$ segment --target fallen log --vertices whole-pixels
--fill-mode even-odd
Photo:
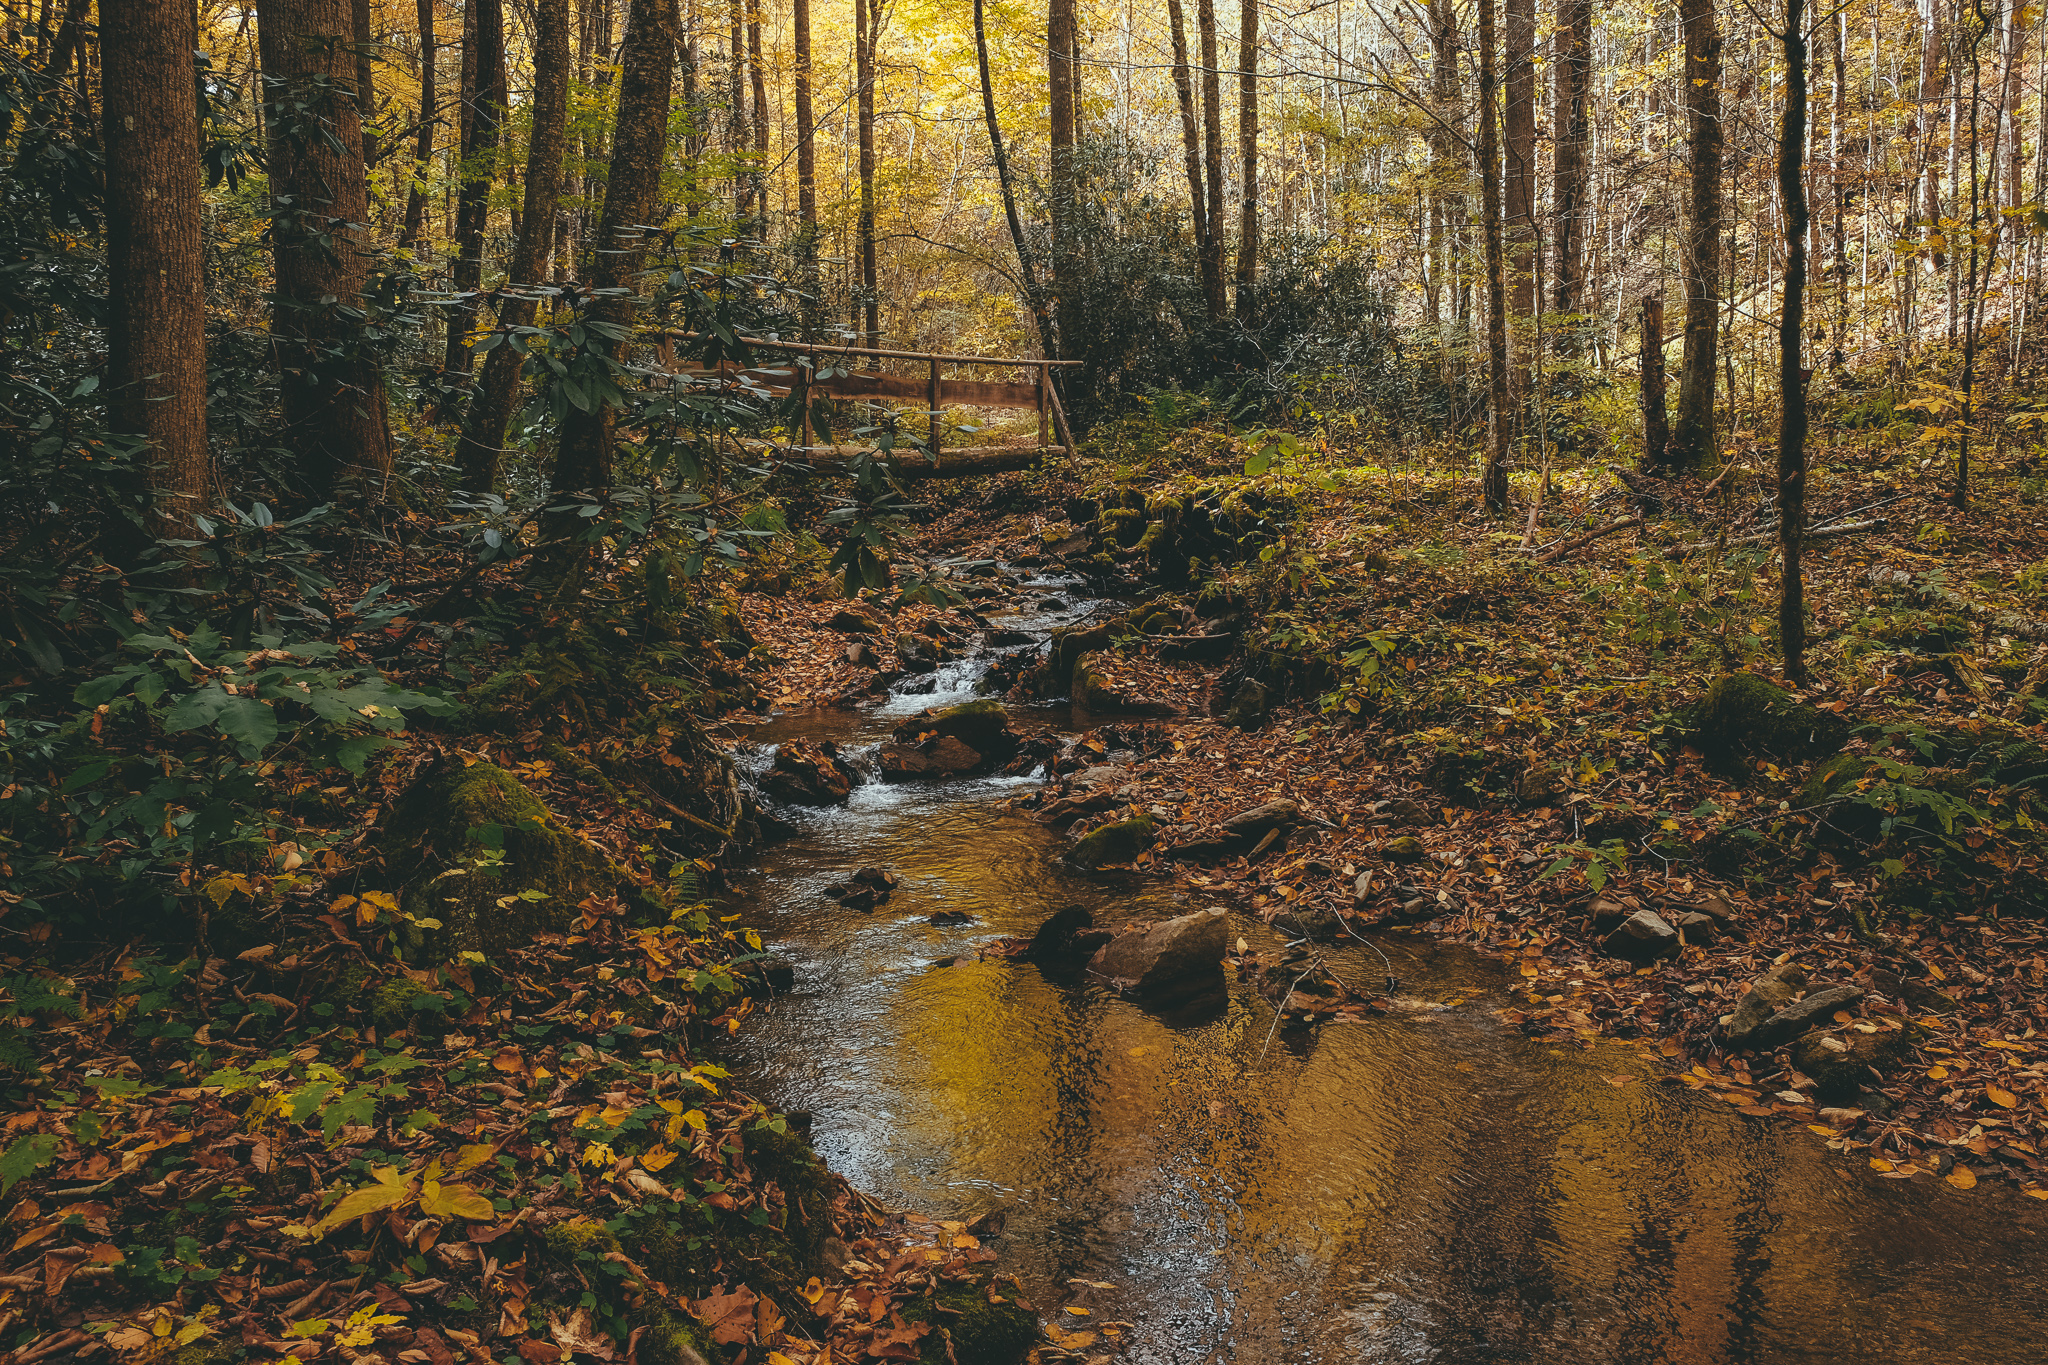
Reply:
[[[1810,528],[1803,533],[1802,540],[1807,541],[1827,539],[1884,529],[1890,524],[1886,518],[1877,518],[1859,522],[1842,523]],[[1673,558],[1720,548],[1724,544],[1716,539],[1673,547],[1667,551],[1667,556]],[[1724,543],[1729,547],[1777,540],[1779,532],[1774,528],[1731,539]]]
[[[966,477],[1029,469],[1038,465],[1045,456],[1065,454],[1058,446],[1039,447],[1034,445],[976,447],[944,450],[936,463],[916,455],[885,461],[887,468],[899,479]],[[783,455],[789,465],[808,465],[820,473],[835,472],[854,452],[839,452],[830,447],[794,447],[776,454]]]
[[[1545,563],[1550,562],[1563,555],[1599,539],[1644,524],[1645,518],[1638,517],[1618,522],[1601,529],[1552,545],[1538,552],[1535,557],[1535,563]]]

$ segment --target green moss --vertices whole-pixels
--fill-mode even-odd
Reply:
[[[1002,704],[994,699],[980,699],[950,706],[930,714],[911,718],[897,727],[896,736],[900,741],[924,732],[955,737],[978,752],[989,753],[1009,731],[1009,716]]]
[[[1820,1099],[1849,1099],[1863,1089],[1882,1084],[1880,1077],[1898,1067],[1905,1059],[1913,1043],[1913,1028],[1865,1034],[1852,1030],[1840,1035],[1809,1032],[1794,1044],[1790,1056],[1798,1070],[1816,1082]],[[1844,1046],[1846,1050],[1829,1047],[1824,1038]]]
[[[413,918],[439,920],[440,930],[413,930],[409,947],[431,957],[469,950],[488,954],[531,942],[537,933],[564,931],[577,915],[580,902],[592,895],[618,895],[647,918],[658,915],[661,908],[589,842],[565,830],[532,792],[500,767],[443,757],[422,774],[396,803],[385,828],[386,864],[399,879],[401,907]]]
[[[1026,1357],[1042,1335],[1036,1315],[996,1287],[1002,1302],[990,1303],[988,1282],[976,1285],[948,1286],[934,1296],[915,1300],[905,1305],[900,1313],[906,1322],[929,1322],[937,1329],[923,1339],[919,1360],[926,1365],[942,1365],[950,1360],[958,1365],[1015,1365]]]
[[[1080,840],[1069,855],[1069,860],[1078,866],[1091,869],[1115,863],[1129,863],[1152,844],[1156,837],[1156,826],[1149,816],[1141,814],[1131,818],[1102,826],[1092,831]]]
[[[1838,751],[1847,736],[1850,724],[1840,716],[1794,700],[1784,689],[1754,673],[1735,673],[1718,679],[1691,712],[1691,723],[1709,757],[1725,766],[1746,755],[1791,762]]]
[[[722,1357],[706,1328],[691,1318],[665,1313],[647,1323],[649,1330],[640,1340],[635,1358],[647,1365],[708,1365]]]
[[[229,1365],[241,1359],[245,1353],[218,1336],[209,1335],[198,1339],[172,1352],[168,1358],[168,1365]]]

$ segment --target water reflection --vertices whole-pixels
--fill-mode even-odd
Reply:
[[[1066,874],[1058,835],[992,808],[1015,782],[861,788],[847,809],[803,814],[799,837],[773,849],[742,891],[750,914],[798,966],[798,991],[737,1038],[738,1062],[770,1100],[814,1112],[817,1147],[853,1183],[892,1204],[958,1217],[1011,1209],[1005,1256],[1043,1309],[1070,1302],[1069,1279],[1111,1281],[1120,1289],[1086,1296],[1093,1318],[1136,1322],[1133,1361],[2002,1362],[2041,1359],[2048,1332],[2039,1261],[2046,1210],[2001,1192],[1879,1180],[1828,1155],[1818,1141],[1663,1084],[1632,1048],[1529,1043],[1493,1019],[1506,980],[1492,964],[1406,936],[1385,943],[1415,1000],[1393,1016],[1270,1040],[1271,1010],[1240,987],[1208,1014],[1166,1020],[1034,967],[972,961],[975,945],[999,933],[1027,933],[1058,905],[1084,902],[1106,923],[1185,911],[1198,903],[1153,881],[1117,886]],[[906,881],[882,911],[866,916],[833,905],[817,889],[860,862],[893,866]],[[852,742],[878,736],[888,720],[844,717],[802,732]],[[1379,961],[1358,947],[1336,969],[1375,979]],[[975,924],[939,928],[923,921],[938,909],[972,912]]]

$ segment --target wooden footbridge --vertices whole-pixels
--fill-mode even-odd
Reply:
[[[662,368],[704,384],[780,399],[799,389],[822,398],[920,404],[930,417],[929,448],[939,462],[898,461],[897,473],[945,476],[1028,468],[1055,448],[1071,458],[1074,452],[1072,435],[1051,372],[1081,362],[929,353],[791,342],[749,337],[739,338],[740,346],[791,358],[787,362],[743,364],[727,359],[708,369],[677,353],[677,344],[705,340],[702,333],[666,332],[658,340]],[[1038,420],[1037,443],[945,449],[945,411],[953,406],[1036,410]],[[796,449],[807,459],[844,455],[836,445],[816,446],[807,402]],[[1028,380],[948,377],[947,369],[1027,371]],[[916,373],[899,373],[882,370],[881,361],[914,362]]]

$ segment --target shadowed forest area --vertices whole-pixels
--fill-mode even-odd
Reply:
[[[2017,1360],[2034,1308],[1991,1330],[1941,1279],[2033,1304],[2048,1195],[2048,735],[2048,22],[2015,0],[1546,0],[200,0],[0,0],[0,1194],[0,1365],[119,1360],[435,1365],[1432,1359],[1799,1361],[1897,1342],[1896,1360]],[[1405,1143],[1486,1201],[1402,1219],[1380,1158]]]

